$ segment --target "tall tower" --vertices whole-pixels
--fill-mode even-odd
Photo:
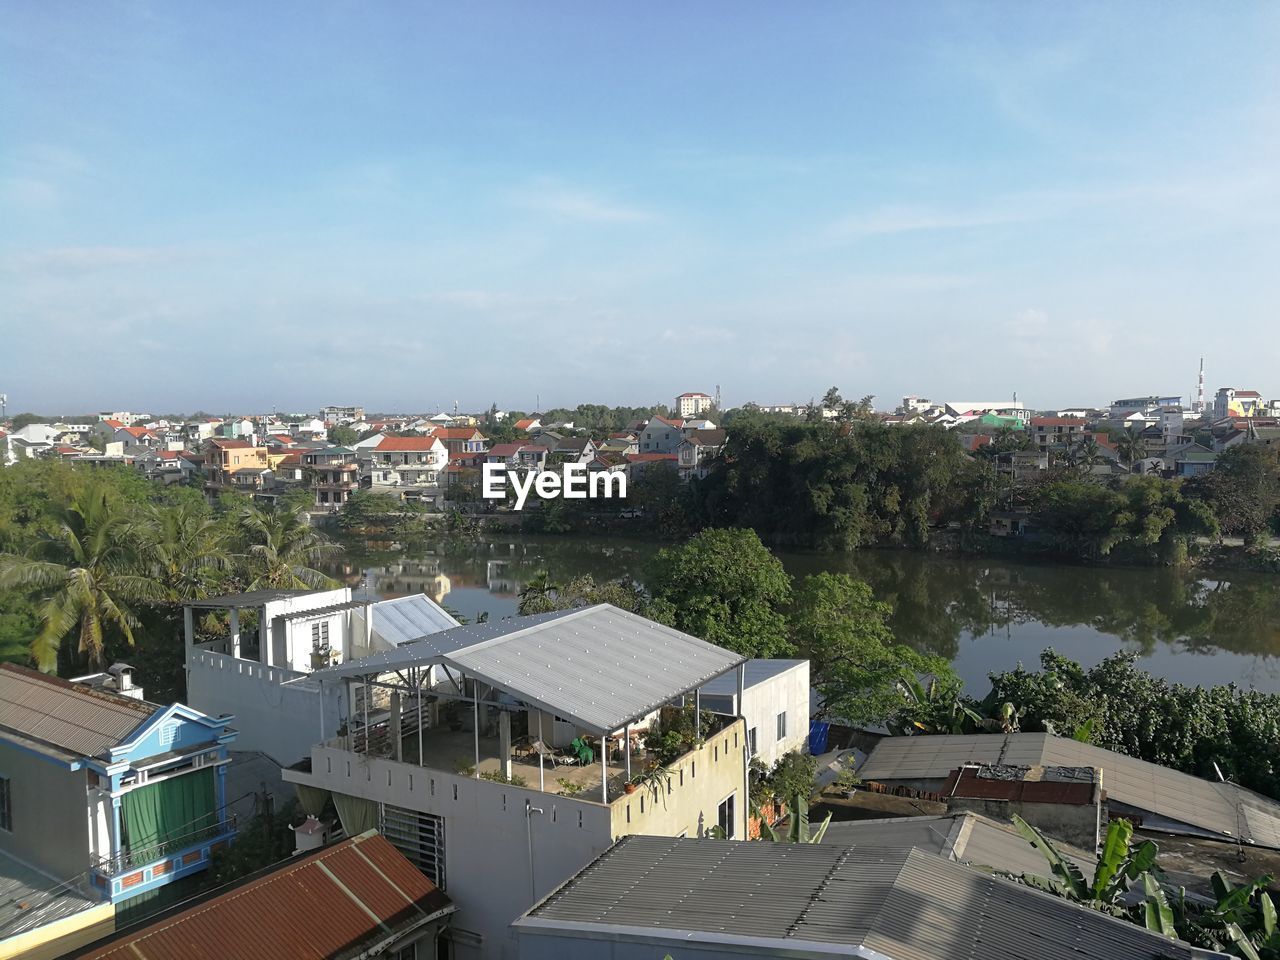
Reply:
[[[1197,397],[1196,401],[1193,405],[1193,412],[1199,413],[1203,413],[1205,409],[1204,374],[1204,362],[1202,356],[1200,360],[1198,382]]]

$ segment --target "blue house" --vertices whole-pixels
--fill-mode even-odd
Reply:
[[[106,690],[45,675],[11,663],[0,665],[0,852],[61,882],[70,881],[96,898],[118,904],[207,868],[214,853],[235,841],[236,824],[228,813],[225,780],[229,745],[237,738],[229,717],[211,718],[180,703],[165,707],[131,696],[127,668],[115,670],[117,690]]]

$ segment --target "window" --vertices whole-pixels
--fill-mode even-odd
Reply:
[[[10,779],[6,777],[0,777],[0,829],[12,833],[12,819]]]
[[[328,645],[329,639],[329,621],[325,621],[312,623],[312,640],[314,646],[319,647]]]
[[[722,831],[725,838],[732,839],[735,835],[735,794],[732,794],[719,804],[717,812],[717,822]]]
[[[748,755],[755,756],[757,752],[757,728],[752,726],[747,733]]]
[[[442,817],[406,809],[383,803],[381,810],[381,831],[388,841],[440,888],[445,890],[445,858],[444,821]]]
[[[168,722],[162,725],[159,736],[161,746],[170,746],[176,741],[179,724],[174,722]]]
[[[778,714],[776,719],[777,731],[777,735],[776,739],[780,741],[786,736],[787,730],[787,715],[785,711]]]

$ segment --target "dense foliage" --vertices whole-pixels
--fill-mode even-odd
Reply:
[[[232,494],[211,507],[197,489],[153,483],[127,468],[91,469],[53,461],[26,461],[0,471],[0,644],[0,658],[33,664],[46,671],[79,672],[127,657],[147,678],[150,695],[163,700],[181,696],[181,602],[242,589],[317,586],[331,582],[315,567],[339,549],[311,527],[304,512],[284,505],[270,510]]]
[[[1163,680],[1137,668],[1135,654],[1115,653],[1089,670],[1049,649],[1041,655],[1041,670],[1016,669],[991,675],[993,695],[1019,706],[1022,730],[1053,730],[1066,736],[1083,729],[1095,745],[1216,781],[1218,773],[1246,787],[1280,799],[1280,696],[1239,689],[1233,685],[1191,688]]]

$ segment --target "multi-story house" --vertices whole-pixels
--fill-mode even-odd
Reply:
[[[120,692],[110,692],[43,674],[12,664],[2,664],[0,676],[0,852],[80,888],[95,899],[119,904],[207,868],[214,853],[233,842],[237,826],[227,813],[225,774],[229,746],[237,738],[229,717],[212,718],[180,703],[164,707],[128,696],[128,667],[115,670]]]
[[[358,465],[355,450],[343,447],[327,447],[319,450],[305,450],[301,452],[301,460],[304,473],[310,476],[312,488],[315,496],[314,503],[317,508],[338,510],[349,500],[351,496],[359,487]]]
[[[383,437],[373,446],[358,445],[355,449],[362,466],[361,473],[369,478],[372,487],[391,487],[416,489],[437,488],[441,482],[441,477],[449,461],[449,453],[443,442],[436,436],[415,437]]]
[[[321,408],[320,417],[328,426],[343,423],[349,423],[363,420],[365,416],[364,408],[360,406],[338,406],[332,405]]]
[[[508,924],[622,836],[633,834],[701,837],[719,826],[732,839],[746,836],[748,795],[748,734],[741,716],[711,716],[703,711],[700,688],[737,668],[737,703],[745,686],[742,656],[608,605],[597,606],[456,627],[377,658],[318,671],[310,679],[344,689],[345,734],[313,746],[308,760],[283,772],[286,780],[332,797],[348,834],[374,826],[443,889],[458,907],[451,934],[454,957],[514,960],[518,953]],[[661,757],[646,739],[656,726],[675,732],[680,719],[704,735]],[[803,727],[808,717],[806,688],[801,701],[782,707]]]
[[[434,430],[434,436],[442,442],[451,456],[457,454],[479,454],[484,452],[487,439],[479,430],[473,427],[441,427]]]
[[[709,471],[712,460],[718,455],[727,438],[726,431],[721,428],[711,430],[696,430],[688,433],[677,448],[678,468],[681,479],[685,480],[705,478]]]
[[[1087,420],[1065,417],[1033,417],[1030,421],[1030,437],[1038,449],[1043,451],[1052,448],[1065,448],[1084,438],[1088,425]]]
[[[712,397],[704,393],[696,392],[682,394],[676,397],[674,407],[679,417],[686,419],[696,417],[713,407],[715,402]]]
[[[1265,402],[1257,391],[1249,390],[1240,390],[1230,387],[1223,387],[1218,390],[1213,406],[1213,420],[1220,420],[1230,417],[1248,418],[1260,415],[1267,409]]]
[[[262,489],[270,475],[270,467],[267,448],[243,439],[229,439],[215,438],[208,441],[205,447],[205,491],[212,498],[225,491],[237,491],[251,493]]]
[[[260,751],[283,765],[304,757],[313,743],[336,735],[340,721],[338,704],[342,684],[320,686],[308,678],[314,670],[395,649],[399,644],[413,642],[458,624],[456,620],[426,596],[417,593],[384,601],[354,600],[349,587],[332,590],[264,590],[188,602],[184,608],[185,648],[188,700],[195,707],[213,715],[234,714],[241,732],[239,749]],[[230,620],[227,634],[211,639],[196,635],[197,617],[210,610],[222,611]],[[242,630],[242,613],[255,627]]]
[[[655,416],[645,426],[640,435],[639,454],[675,454],[679,445],[683,439],[683,421],[678,419],[667,419]]]

